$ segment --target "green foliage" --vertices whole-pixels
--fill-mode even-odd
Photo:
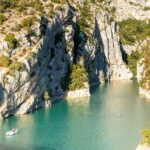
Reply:
[[[48,17],[52,18],[54,14],[54,6],[51,2],[49,5]]]
[[[29,18],[24,18],[26,19],[22,20],[21,25],[22,28],[30,28],[34,23],[36,21],[35,18],[31,17],[27,17]]]
[[[21,12],[24,12],[22,11],[26,10],[27,5],[26,0],[20,0],[18,4],[18,6],[17,10]]]
[[[66,0],[52,0],[53,3],[62,4],[66,3]]]
[[[1,25],[7,20],[5,16],[6,15],[4,15],[0,13],[0,25]]]
[[[0,5],[2,10],[3,8],[3,10],[9,8],[15,8],[17,4],[18,0],[0,0]]]
[[[118,22],[119,28],[119,33],[121,42],[126,45],[134,45],[135,42],[140,40],[144,41],[143,40],[150,36],[150,20],[143,20],[145,21],[133,19],[129,19],[127,20],[123,20],[122,22]]]
[[[40,11],[44,10],[43,9],[42,4],[40,1],[40,0],[35,0],[34,5],[35,10]]]
[[[134,77],[135,75],[136,77],[137,71],[137,61],[139,60],[140,56],[140,52],[138,51],[134,51],[134,52],[130,54],[132,55],[128,55],[128,64],[129,68],[131,71]]]
[[[16,39],[14,34],[10,33],[6,35],[4,39],[4,40],[8,42],[10,48],[14,49],[18,47],[19,45],[19,41]]]
[[[26,10],[27,7],[32,7],[36,10],[38,11],[42,11],[43,9],[43,8],[42,4],[40,0],[0,0],[0,12],[3,12],[4,10],[11,9],[16,9],[20,11],[21,12],[25,10]]]
[[[2,55],[0,57],[0,66],[4,67],[8,67],[10,63],[9,57]]]
[[[44,100],[50,100],[50,97],[48,92],[46,92],[48,91],[44,92],[43,97]]]
[[[70,77],[70,81],[69,90],[73,90],[80,89],[85,87],[85,84],[88,80],[87,73],[85,69],[83,64],[79,63],[78,64],[74,64],[72,67]]]
[[[39,20],[35,17],[27,17],[29,18],[24,18],[26,19],[22,20],[21,25],[22,28],[25,28],[28,34],[31,34],[32,32],[31,26],[37,21]]]
[[[143,10],[145,11],[149,11],[150,9],[150,7],[146,6],[146,8],[145,6]]]
[[[81,13],[78,19],[77,18],[77,23],[81,31],[88,35],[90,34],[90,30],[92,18],[92,14],[90,10],[91,10],[90,0],[89,2],[89,0],[85,0],[83,6],[80,10],[80,14]]]
[[[15,71],[20,71],[24,70],[25,67],[24,64],[21,63],[17,61],[14,62],[9,65],[9,69],[12,71],[17,72]]]
[[[145,89],[149,91],[150,91],[150,41],[148,42],[147,42],[146,46],[143,47],[142,50],[143,51],[142,56],[142,63],[140,63],[144,66],[143,69],[142,78],[140,82],[140,86]]]
[[[150,146],[150,130],[143,130],[141,133],[141,144]]]

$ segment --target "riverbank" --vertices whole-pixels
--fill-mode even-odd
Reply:
[[[139,94],[140,94],[147,98],[148,99],[150,99],[150,91],[147,90],[140,87],[139,88]]]
[[[148,146],[139,144],[137,148],[135,149],[138,150],[150,150],[150,146],[149,148]]]
[[[73,91],[69,91],[67,94],[66,100],[67,99],[71,99],[85,97],[89,97],[90,95],[89,89],[87,87],[86,89],[82,89]]]

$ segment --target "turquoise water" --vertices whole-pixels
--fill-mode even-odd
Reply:
[[[139,141],[139,134],[141,129],[150,127],[150,103],[143,98],[138,95],[138,90],[136,82],[128,81],[122,81],[120,82],[114,82],[110,84],[92,87],[91,92],[92,94],[90,99],[87,98],[83,99],[76,99],[72,101],[62,101],[54,105],[50,108],[42,109],[35,111],[31,114],[20,117],[12,117],[1,122],[0,123],[0,150],[7,150],[11,149],[16,150],[135,150],[136,147]],[[5,137],[5,131],[14,128],[12,127],[17,127],[20,131],[16,136],[10,137]]]

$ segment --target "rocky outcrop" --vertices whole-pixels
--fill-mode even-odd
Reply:
[[[69,91],[67,94],[66,100],[67,99],[72,99],[76,98],[89,97],[90,95],[89,89],[81,89],[79,90],[73,91]]]
[[[139,93],[144,96],[148,99],[150,99],[150,91],[140,87],[139,89]]]

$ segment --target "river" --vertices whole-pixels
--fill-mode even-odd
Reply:
[[[137,81],[115,81],[106,85],[94,86],[91,89],[91,98],[78,99],[66,101],[62,101],[55,104],[50,108],[45,108],[37,110],[30,114],[18,117],[12,117],[0,122],[0,150],[68,150],[135,150],[136,147],[139,141],[140,133],[141,129],[150,128],[150,102],[138,95],[138,90]],[[18,134],[12,137],[6,137],[5,132],[14,127],[18,128],[19,132]]]

